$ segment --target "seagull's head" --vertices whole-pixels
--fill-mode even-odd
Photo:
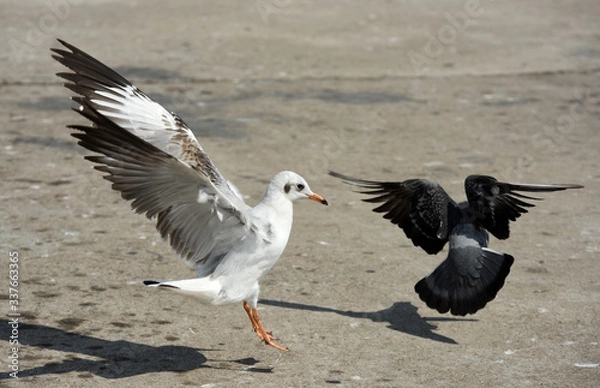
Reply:
[[[273,179],[271,183],[274,189],[281,192],[285,197],[291,201],[294,201],[300,199],[309,199],[325,205],[328,205],[327,201],[320,195],[313,192],[303,177],[291,171],[284,171],[277,174]]]

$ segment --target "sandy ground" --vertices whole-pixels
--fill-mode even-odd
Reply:
[[[593,387],[600,381],[600,200],[600,4],[596,1],[406,1],[340,2],[264,0],[215,3],[188,1],[97,1],[90,5],[74,0],[0,2],[0,24],[5,46],[0,52],[0,133],[2,296],[0,385],[46,386],[182,386],[227,387],[250,383],[257,387],[368,386],[496,386]],[[64,125],[85,122],[69,110],[68,92],[53,74],[62,68],[49,57],[60,36],[117,69],[155,99],[184,117],[224,175],[237,184],[252,205],[258,202],[269,179],[283,168],[297,171],[331,203],[328,208],[309,202],[297,203],[293,233],[283,257],[262,281],[260,312],[265,323],[291,351],[285,354],[258,342],[241,305],[205,306],[176,294],[143,288],[140,279],[186,278],[193,274],[157,235],[152,222],[132,213],[129,207],[91,167]],[[429,310],[413,291],[413,284],[435,267],[446,252],[432,258],[410,244],[401,231],[370,211],[371,207],[326,172],[330,169],[366,178],[394,180],[425,176],[439,181],[456,200],[463,200],[462,180],[471,173],[489,174],[507,181],[584,184],[584,190],[547,194],[544,201],[513,225],[511,240],[492,240],[491,247],[516,256],[511,273],[496,299],[474,316],[454,317]],[[18,382],[8,376],[13,358],[10,300],[18,297]],[[18,257],[18,291],[9,291],[10,254]]]

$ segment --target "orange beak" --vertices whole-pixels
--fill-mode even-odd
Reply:
[[[311,195],[307,195],[307,196],[309,199],[325,205],[326,205],[327,207],[328,203],[325,199],[325,198],[318,194],[314,193]]]

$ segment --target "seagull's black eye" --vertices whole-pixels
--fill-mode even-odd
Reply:
[[[305,185],[301,184],[297,184],[297,187],[298,191],[302,191],[305,187]]]

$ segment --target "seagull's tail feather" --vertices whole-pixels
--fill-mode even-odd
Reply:
[[[172,289],[174,291],[183,294],[189,295],[199,299],[204,303],[214,303],[217,301],[221,288],[221,284],[217,281],[210,279],[210,277],[205,277],[203,278],[197,278],[181,280],[169,281],[143,280],[143,284],[149,287],[159,287]]]
[[[143,284],[149,287],[164,287],[177,288],[177,287],[167,284],[170,282],[166,281],[146,280],[145,281],[144,279]]]
[[[464,316],[468,314],[473,314],[484,307],[490,301],[494,299],[498,292],[503,286],[506,278],[515,259],[510,255],[494,251],[487,248],[481,248],[481,254],[477,268],[471,268],[465,273],[457,268],[451,259],[447,259],[443,262],[429,275],[418,282],[415,286],[415,290],[428,307],[436,310],[440,313],[445,313],[449,311],[453,315]]]

